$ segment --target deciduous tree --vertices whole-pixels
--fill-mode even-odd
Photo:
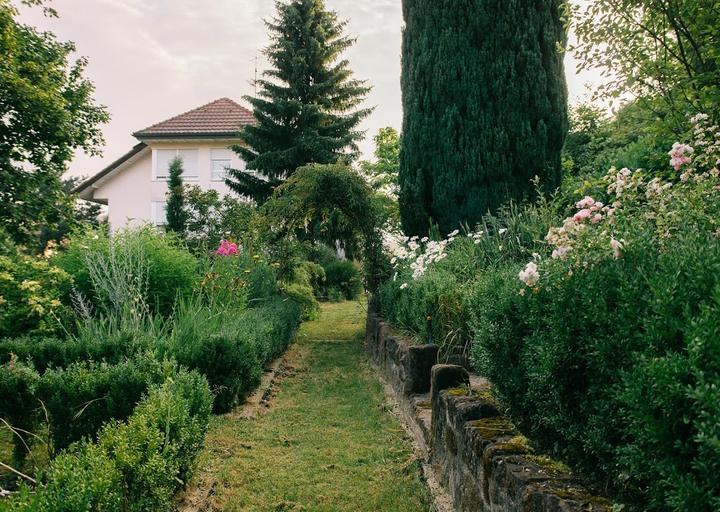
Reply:
[[[34,242],[41,227],[52,229],[73,213],[74,201],[65,193],[61,177],[77,148],[93,154],[98,153],[103,141],[99,125],[109,120],[105,107],[97,106],[92,97],[94,86],[84,75],[86,59],[73,60],[74,46],[72,42],[61,42],[50,32],[40,32],[17,21],[18,11],[9,0],[0,0],[0,115],[0,222],[17,243],[28,245]],[[29,5],[42,5],[41,1],[33,0],[22,2]],[[48,15],[54,15],[53,11],[45,9]]]

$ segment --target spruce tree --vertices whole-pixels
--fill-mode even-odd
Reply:
[[[182,176],[183,170],[181,157],[176,157],[172,161],[169,167],[168,186],[167,201],[166,208],[167,230],[172,231],[184,237],[187,221],[187,214],[185,208],[185,202],[184,189]]]
[[[437,223],[442,233],[447,233],[466,223],[472,226],[485,214],[511,199],[520,200],[532,197],[535,188],[531,181],[537,174],[544,189],[554,189],[560,182],[560,155],[567,130],[567,98],[562,49],[566,41],[564,22],[565,1],[559,0],[402,0],[406,26],[403,39],[402,83],[404,114],[400,177],[401,222],[408,235],[425,235],[431,222]]]
[[[277,17],[266,24],[270,32],[271,44],[264,52],[272,68],[263,74],[264,78],[257,81],[258,97],[244,97],[253,107],[256,124],[245,127],[241,133],[244,143],[233,148],[247,164],[247,169],[260,172],[267,180],[239,170],[230,170],[227,184],[235,192],[252,198],[261,203],[271,195],[274,188],[285,180],[299,167],[313,163],[324,164],[335,163],[340,159],[353,160],[358,154],[357,142],[363,135],[357,126],[372,110],[358,108],[370,89],[363,81],[353,79],[348,60],[341,59],[341,54],[353,45],[355,40],[342,35],[347,23],[338,21],[336,13],[326,10],[323,0],[293,0],[288,3],[276,2]]]

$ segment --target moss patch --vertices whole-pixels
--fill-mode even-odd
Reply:
[[[612,503],[606,499],[592,494],[586,489],[575,486],[554,486],[549,490],[554,494],[562,499],[594,504],[599,506],[606,507],[609,512],[612,508]]]
[[[521,435],[516,435],[505,441],[495,444],[495,448],[497,451],[501,451],[505,453],[521,454],[533,452],[533,448],[528,438]]]
[[[571,475],[572,473],[570,468],[561,462],[544,455],[527,455],[526,459],[536,464],[545,470],[555,474],[564,474]]]
[[[498,416],[499,417],[485,418],[469,422],[470,427],[478,431],[483,438],[488,439],[493,439],[505,435],[511,435],[515,434],[515,428],[511,421],[507,418]]]

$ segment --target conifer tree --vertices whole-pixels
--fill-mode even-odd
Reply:
[[[184,237],[187,221],[187,214],[185,208],[185,199],[182,175],[183,171],[182,160],[180,157],[175,157],[169,166],[167,203],[166,206],[167,230],[172,231]]]
[[[247,164],[247,169],[257,171],[268,179],[266,181],[241,170],[229,170],[228,186],[237,193],[248,196],[261,203],[271,195],[274,188],[285,180],[299,167],[313,163],[324,164],[335,163],[340,159],[350,161],[358,155],[357,141],[364,135],[358,129],[358,125],[372,110],[358,108],[370,89],[363,81],[353,79],[348,60],[341,59],[341,54],[356,42],[343,34],[347,22],[338,21],[336,13],[326,10],[323,0],[293,0],[288,3],[276,2],[277,16],[267,24],[271,38],[271,44],[264,52],[272,67],[257,81],[258,97],[244,97],[253,107],[256,124],[245,127],[241,133],[244,143],[233,148]]]
[[[400,177],[400,198],[403,226],[408,235],[425,235],[431,222],[437,223],[442,233],[448,233],[466,223],[472,226],[485,214],[511,199],[521,200],[533,196],[532,178],[538,175],[545,190],[555,188],[560,182],[560,155],[567,130],[567,93],[564,75],[562,48],[566,40],[564,21],[565,1],[559,0],[403,0],[404,21],[402,81],[404,114]]]

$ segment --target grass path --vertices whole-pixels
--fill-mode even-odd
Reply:
[[[204,510],[241,511],[354,511],[419,512],[428,510],[426,492],[419,475],[419,464],[414,460],[410,444],[402,428],[387,406],[382,388],[374,372],[366,362],[360,342],[364,334],[365,306],[356,302],[323,305],[321,319],[303,324],[286,359],[291,371],[281,380],[269,408],[251,420],[229,416],[213,418],[198,470],[198,480],[212,481],[213,489]]]

